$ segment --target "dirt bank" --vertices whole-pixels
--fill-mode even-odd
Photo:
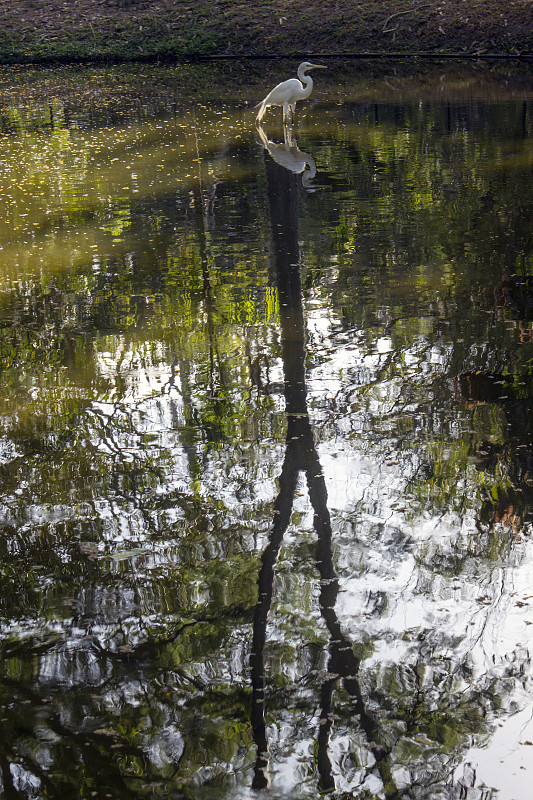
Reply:
[[[533,13],[531,0],[445,0],[426,2],[414,0],[268,0],[196,0],[16,0],[0,0],[0,63],[30,63],[56,61],[122,61],[161,58],[179,59],[212,56],[280,56],[330,54],[422,55],[533,56]]]

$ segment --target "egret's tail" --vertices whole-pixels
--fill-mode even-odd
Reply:
[[[259,123],[261,123],[266,112],[267,106],[264,102],[259,102],[261,103],[254,107],[259,109],[257,114],[256,121]]]

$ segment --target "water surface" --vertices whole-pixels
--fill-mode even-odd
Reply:
[[[252,106],[297,65],[290,62],[7,72],[0,87],[0,427],[0,781],[5,798],[317,798],[525,798],[529,796],[533,734],[531,691],[533,442],[533,80],[528,68],[510,65],[370,64],[330,62],[292,130],[283,132],[279,110],[269,110],[263,128],[255,129]]]

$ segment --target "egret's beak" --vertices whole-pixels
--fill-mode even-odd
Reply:
[[[318,68],[320,68],[327,69],[328,67],[324,65],[313,64],[311,68],[313,69]]]

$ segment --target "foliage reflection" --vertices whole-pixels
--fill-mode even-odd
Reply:
[[[495,728],[530,706],[531,669],[529,656],[532,477],[532,97],[530,86],[490,102],[422,102],[381,100],[382,85],[363,101],[329,102],[326,91],[292,131],[253,130],[251,115],[230,99],[203,106],[179,94],[198,68],[163,71],[123,108],[119,71],[102,73],[98,105],[87,109],[68,96],[1,109],[1,246],[0,539],[0,782],[5,797],[250,797],[259,788],[273,797],[315,797],[318,791],[345,797],[491,797],[470,747],[489,745]]]

